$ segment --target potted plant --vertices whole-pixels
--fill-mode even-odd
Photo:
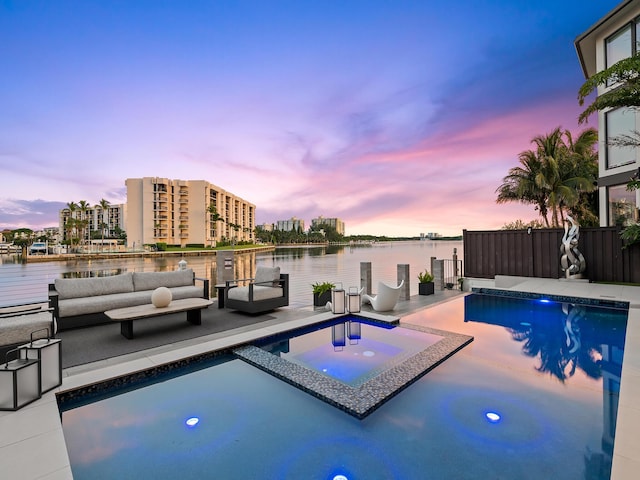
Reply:
[[[313,306],[324,306],[327,302],[331,301],[331,289],[335,288],[335,284],[330,282],[319,282],[312,284],[313,294]]]
[[[419,286],[419,295],[429,295],[434,294],[434,281],[433,283],[434,278],[432,274],[427,270],[418,274]]]

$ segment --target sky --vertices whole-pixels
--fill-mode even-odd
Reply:
[[[518,165],[518,153],[532,148],[531,139],[560,127],[576,132],[597,124],[578,125],[577,91],[584,81],[573,40],[616,6],[619,0],[255,0],[0,0],[0,228],[58,226],[58,211],[72,201],[126,203],[125,179],[147,177],[208,181],[256,205],[257,225],[296,217],[309,222],[318,215],[343,219],[347,235],[415,236],[430,232],[456,236],[466,230],[492,230],[519,219],[528,221],[538,217],[531,205],[496,204],[496,191],[509,169]]]

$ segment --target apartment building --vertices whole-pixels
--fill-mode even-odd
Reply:
[[[599,205],[601,226],[627,225],[639,221],[640,191],[630,192],[625,188],[631,177],[637,178],[640,173],[640,148],[618,147],[610,145],[608,140],[614,137],[640,130],[638,109],[618,108],[598,112],[599,146]],[[628,0],[621,3],[575,40],[575,45],[584,76],[589,78],[596,73],[610,67],[618,61],[636,54],[640,46],[640,0]],[[598,88],[598,96],[618,86],[614,84]]]
[[[69,241],[72,237],[80,239],[84,242],[88,242],[94,236],[100,236],[104,235],[105,238],[115,237],[120,232],[125,230],[126,204],[113,204],[104,209],[100,205],[90,206],[85,209],[81,209],[77,206],[73,209],[66,208],[59,211],[59,222],[57,240],[61,241]]]
[[[238,241],[254,241],[255,205],[215,185],[203,180],[183,180],[152,177],[126,179],[127,195],[127,215],[126,226],[128,247],[135,248],[147,244],[154,244],[160,242],[178,246],[195,245],[214,246],[221,240]]]
[[[304,232],[305,228],[305,224],[304,220],[298,219],[295,216],[290,219],[286,220],[278,220],[276,224],[276,229],[282,231],[299,231]]]
[[[314,227],[322,225],[326,225],[330,226],[334,228],[338,234],[345,235],[345,226],[343,221],[338,218],[326,218],[322,216],[317,217],[311,220],[312,227]]]

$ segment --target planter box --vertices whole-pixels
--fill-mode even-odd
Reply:
[[[314,293],[313,296],[313,305],[317,307],[324,306],[326,305],[326,303],[331,301],[331,291],[328,291],[321,294]]]
[[[434,282],[430,282],[426,283],[419,283],[419,295],[430,295],[434,294]]]

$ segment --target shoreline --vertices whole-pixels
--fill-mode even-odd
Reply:
[[[217,256],[217,252],[225,252],[232,251],[237,254],[246,253],[251,253],[275,250],[275,246],[262,246],[257,247],[238,249],[214,250],[167,251],[153,252],[148,251],[126,252],[81,253],[61,254],[32,255],[22,259],[23,263],[37,263],[61,261],[88,260],[107,259],[130,258],[152,258],[175,257],[188,257]]]

